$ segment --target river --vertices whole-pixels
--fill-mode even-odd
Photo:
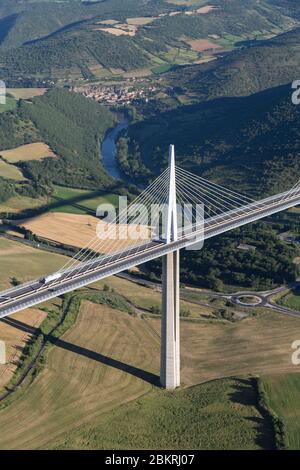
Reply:
[[[120,170],[117,159],[117,151],[116,142],[118,137],[123,130],[127,129],[129,125],[129,121],[123,116],[116,126],[112,129],[108,131],[103,141],[101,148],[101,163],[109,175],[116,179],[125,180],[124,176]]]

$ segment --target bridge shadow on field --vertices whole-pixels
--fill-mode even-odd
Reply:
[[[156,386],[160,386],[159,377],[156,375],[126,363],[80,346],[68,342],[55,337],[50,334],[48,335],[44,335],[44,346],[48,341],[53,345],[83,356],[107,366],[117,369],[134,376]],[[0,319],[1,322],[32,335],[37,335],[41,333],[40,329],[30,326],[25,323],[15,319],[6,317],[8,318]],[[37,356],[35,360],[39,359]]]
[[[11,220],[17,221],[20,219],[32,220],[46,213],[55,211],[56,210],[60,211],[62,207],[66,206],[70,206],[75,209],[79,209],[84,214],[96,216],[96,207],[93,209],[85,204],[94,199],[102,197],[105,198],[108,194],[111,195],[116,193],[118,188],[115,186],[106,191],[100,190],[87,192],[87,193],[65,198],[54,195],[51,198],[51,202],[42,205],[38,207],[29,209],[25,209],[15,214],[11,214]]]

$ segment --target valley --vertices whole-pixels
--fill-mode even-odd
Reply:
[[[300,108],[292,102],[292,81],[299,79],[300,8],[297,0],[178,0],[34,1],[0,0],[0,77],[7,85],[6,105],[0,105],[0,291],[55,273],[93,239],[99,219],[94,215],[99,204],[118,206],[118,196],[127,196],[130,203],[166,169],[170,142],[175,145],[177,166],[201,178],[256,200],[288,190],[299,181]],[[299,449],[299,366],[292,363],[293,343],[298,339],[300,308],[299,296],[300,222],[298,207],[206,240],[202,251],[180,251],[180,308],[181,386],[174,391],[164,390],[159,383],[162,312],[162,267],[160,258],[0,320],[0,339],[7,343],[7,364],[0,364],[0,426],[6,431],[0,435],[0,449],[103,450],[167,449],[172,450],[260,450]],[[98,250],[101,255],[112,253],[109,242]],[[188,182],[191,188],[197,179]]]

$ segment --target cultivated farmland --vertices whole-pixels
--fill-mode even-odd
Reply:
[[[25,179],[22,173],[16,166],[9,164],[4,161],[0,159],[0,176],[5,177],[3,178],[11,179],[16,181],[20,181],[25,180]]]
[[[195,39],[197,40],[193,40],[187,41],[190,45],[192,49],[198,52],[201,52],[210,50],[214,50],[220,48],[220,46],[214,43],[213,43],[206,39]]]
[[[6,347],[6,364],[0,366],[0,389],[2,389],[11,379],[17,367],[19,358],[25,345],[30,339],[32,335],[22,329],[17,328],[11,321],[3,319],[4,320],[0,320],[0,337],[1,341],[5,341]],[[38,328],[41,323],[46,316],[46,313],[36,308],[33,308],[16,314],[11,317],[12,320],[23,323],[24,327],[31,327]]]
[[[31,280],[45,274],[54,272],[65,263],[66,258],[63,256],[39,250],[15,241],[8,240],[4,238],[0,238],[0,290],[11,287],[12,278],[24,282]]]
[[[100,306],[85,302],[82,306],[81,313],[76,324],[50,352],[48,356],[47,366],[23,397],[9,407],[0,412],[1,427],[6,427],[6,433],[0,435],[0,448],[29,448],[48,447],[68,431],[81,424],[92,422],[104,413],[110,411],[124,403],[134,400],[151,390],[152,386],[146,381],[138,378],[139,371],[146,370],[156,372],[158,368],[159,345],[143,321],[138,321],[127,314],[116,311],[106,306]]]
[[[37,96],[41,96],[47,92],[47,88],[10,88],[6,91],[10,94],[16,99],[23,99],[25,100],[30,99]]]
[[[30,144],[24,145],[17,148],[9,150],[4,150],[0,151],[1,157],[10,163],[17,163],[21,161],[40,160],[44,158],[52,157],[56,156],[49,147],[49,146],[42,142],[38,142]]]
[[[65,244],[81,248],[87,245],[95,238],[95,252],[105,253],[112,248],[112,240],[114,244],[114,249],[121,246],[123,249],[133,244],[136,244],[136,240],[128,238],[122,240],[114,239],[114,233],[112,230],[107,239],[100,243],[101,237],[103,240],[104,232],[108,228],[108,224],[93,216],[85,215],[57,213],[51,212],[28,220],[20,221],[19,225],[29,230],[35,234],[43,238]],[[142,240],[148,239],[148,231],[147,227],[143,227],[139,233]],[[127,230],[127,225],[120,225],[118,230]],[[96,239],[99,228],[101,228],[103,235],[99,234],[99,238]],[[130,230],[134,229],[134,225],[130,225]]]
[[[54,448],[58,447],[95,448],[132,448],[136,443],[144,447],[147,431],[153,425],[158,431],[162,446],[173,449],[183,444],[187,423],[196,427],[190,439],[185,439],[186,445],[195,448],[245,448],[268,448],[272,445],[267,421],[263,421],[263,427],[257,425],[257,418],[261,422],[262,417],[256,407],[256,393],[250,379],[223,380],[202,385],[183,392],[177,391],[171,399],[169,394],[153,387],[159,370],[160,321],[156,319],[150,320],[120,312],[105,305],[96,305],[84,300],[77,322],[56,344],[49,353],[46,367],[34,382],[12,406],[0,411],[0,423],[7,431],[0,436],[0,448]],[[192,385],[217,377],[263,373],[269,370],[276,372],[291,370],[286,347],[294,333],[298,320],[267,313],[235,324],[182,321],[182,373],[183,385]],[[158,425],[162,416],[174,422],[167,427],[168,435]],[[178,412],[190,405],[190,411],[180,423]],[[226,437],[217,434],[224,428],[224,412],[226,416]],[[118,428],[114,424],[117,419],[123,424]],[[239,402],[239,393],[247,400]],[[158,407],[154,414],[153,403]],[[155,443],[156,433],[151,433]],[[129,435],[127,423],[131,423]]]

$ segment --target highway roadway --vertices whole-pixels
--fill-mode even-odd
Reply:
[[[198,242],[247,224],[300,204],[300,195],[291,195],[287,192],[265,199],[205,220],[201,226],[195,226],[192,234],[179,232],[178,240],[167,244],[162,241],[144,241],[137,245],[122,252],[117,252],[111,255],[104,255],[86,263],[78,264],[75,268],[64,271],[59,279],[46,284],[40,279],[15,287],[0,293],[0,319],[23,309],[36,305],[50,299],[92,283],[172,252],[192,245]]]

